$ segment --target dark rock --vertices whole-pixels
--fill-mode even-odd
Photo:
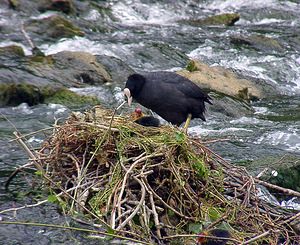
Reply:
[[[76,36],[84,36],[84,32],[82,31],[76,26],[66,19],[58,15],[52,15],[52,16],[42,19],[32,19],[25,23],[26,31],[34,33],[40,36],[43,36],[47,38],[52,38],[56,39],[65,38],[70,38]]]
[[[8,0],[9,6],[10,8],[15,9],[19,9],[20,5],[20,2],[17,0]]]
[[[43,0],[45,1],[41,1],[39,8],[38,6],[39,11],[44,12],[48,10],[57,11],[64,12],[62,13],[69,14],[74,13],[75,11],[74,5],[72,0]]]
[[[45,56],[24,56],[20,47],[11,46],[0,49],[0,84],[1,88],[0,101],[0,106],[9,105],[14,105],[25,102],[31,105],[41,103],[53,95],[54,91],[64,88],[77,87],[86,87],[92,85],[101,85],[108,82],[112,82],[110,75],[102,64],[97,61],[95,57],[91,54],[83,52],[61,52],[53,55]],[[63,99],[70,101],[71,96],[64,96]]]
[[[209,107],[211,111],[216,112],[218,112],[229,117],[238,118],[242,117],[243,116],[252,115],[254,111],[250,104],[240,99],[223,94],[219,92],[214,92],[209,94],[213,99],[213,106]]]
[[[111,82],[111,78],[108,72],[107,72],[102,64],[97,62],[96,57],[89,53],[83,52],[76,52],[64,51],[58,53],[51,56],[54,61],[54,70],[53,72],[58,73],[60,78],[67,81],[74,80],[79,84],[94,85],[100,85],[107,82]]]
[[[203,26],[220,25],[231,26],[235,24],[240,18],[240,15],[236,13],[223,13],[225,14],[221,14],[207,17],[208,18],[198,19],[193,19],[181,20],[178,22],[194,26]]]
[[[43,101],[43,97],[38,87],[32,85],[26,84],[9,84],[11,85],[5,84],[0,85],[0,106],[15,106],[20,104],[24,102],[30,105],[31,106],[39,103]]]
[[[128,76],[134,73],[134,70],[121,60],[115,57],[103,55],[96,55],[96,61],[102,64],[109,73],[113,82],[120,83],[124,84]]]
[[[130,56],[127,54],[121,57],[124,60],[126,60],[126,63],[133,66],[135,63],[137,69],[143,67],[144,70],[165,70],[170,69],[174,67],[179,67],[184,66],[188,62],[189,58],[184,52],[165,43],[157,42],[148,42],[143,45],[137,45],[132,48],[131,52],[134,53],[134,56]]]
[[[255,49],[261,51],[283,51],[283,48],[280,43],[276,40],[272,38],[264,36],[265,35],[252,35],[252,36],[245,37],[247,36],[236,36],[230,37],[230,42],[235,45],[240,46],[247,46]]]

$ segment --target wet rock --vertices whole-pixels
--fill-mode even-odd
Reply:
[[[123,84],[126,80],[129,75],[134,73],[134,70],[124,62],[118,58],[104,55],[96,55],[96,61],[102,64],[109,73],[111,77],[111,80],[114,82]]]
[[[44,97],[43,103],[50,103],[61,104],[70,107],[81,107],[87,105],[94,105],[99,104],[99,100],[96,97],[87,95],[80,95],[74,92],[64,88],[57,89],[45,88],[42,91],[43,99]]]
[[[214,93],[209,93],[210,97],[214,98],[213,99],[213,104],[214,105],[210,106],[210,110],[214,112],[220,113],[223,115],[234,118],[239,118],[243,116],[251,115],[254,111],[252,107],[246,102],[240,99],[226,95],[221,93],[213,92]]]
[[[66,19],[58,15],[52,15],[52,16],[42,19],[32,19],[27,22],[26,21],[25,28],[26,26],[26,31],[39,35],[39,39],[42,36],[46,38],[60,39],[61,38],[70,38],[76,36],[84,36],[84,32],[82,31],[76,26]]]
[[[39,6],[38,9],[42,12],[44,12],[48,10],[57,11],[63,12],[63,13],[67,14],[71,14],[75,12],[75,10],[74,5],[72,0],[45,0],[41,1]]]
[[[67,51],[47,56],[25,56],[21,54],[22,49],[13,46],[0,49],[0,60],[1,64],[0,69],[0,84],[1,88],[0,105],[12,105],[15,103],[25,102],[31,105],[42,102],[49,97],[49,91],[65,88],[76,87],[84,87],[102,85],[106,83],[112,82],[111,76],[104,66],[100,63],[100,59],[96,60],[96,57],[89,53],[83,52],[71,52]]]
[[[236,13],[223,13],[225,14],[221,14],[207,17],[208,18],[199,19],[195,19],[181,20],[180,23],[186,24],[194,26],[203,26],[220,25],[231,26],[235,24],[240,18],[240,15]]]
[[[200,85],[200,87],[215,91],[240,99],[247,101],[255,100],[260,99],[274,95],[276,93],[276,89],[265,83],[260,84],[255,81],[249,80],[242,78],[238,77],[238,75],[231,71],[227,69],[220,67],[211,67],[204,63],[200,61],[196,61],[192,60],[188,65],[186,70],[177,71],[179,74],[184,76],[188,78],[194,82]]]
[[[236,36],[230,37],[230,42],[235,45],[240,46],[244,46],[253,48],[260,51],[283,51],[283,48],[280,43],[276,40],[272,38],[262,35],[252,35],[247,37],[245,36]]]
[[[174,67],[182,67],[188,62],[189,58],[186,54],[179,49],[173,47],[165,43],[159,42],[148,42],[141,45],[136,45],[131,47],[131,51],[133,55],[124,54],[121,58],[124,60],[126,59],[126,63],[127,63],[137,69],[143,67],[144,70],[165,70],[170,69]]]
[[[38,87],[32,85],[26,84],[0,84],[0,106],[14,106],[18,105],[22,103],[26,103],[31,106],[39,103],[43,101],[43,97]]]
[[[90,96],[79,95],[65,88],[53,88],[48,86],[44,87],[39,87],[32,85],[23,83],[21,84],[0,84],[0,106],[16,106],[22,103],[26,103],[30,106],[36,105],[40,103],[52,103],[61,104],[67,106],[74,107],[86,105],[95,105],[100,102],[94,97]]]

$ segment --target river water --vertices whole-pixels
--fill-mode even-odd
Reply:
[[[176,70],[185,66],[183,56],[199,59],[211,65],[219,65],[236,71],[249,77],[259,78],[266,82],[274,84],[281,91],[281,95],[273,99],[254,102],[252,105],[255,110],[254,115],[235,118],[209,109],[207,115],[207,122],[194,121],[189,130],[191,134],[200,136],[205,140],[218,139],[227,140],[214,143],[209,146],[226,159],[238,163],[247,163],[269,159],[271,163],[286,156],[300,159],[300,13],[300,5],[299,1],[258,0],[249,1],[243,0],[232,1],[226,0],[199,1],[193,0],[178,1],[124,0],[116,1],[110,0],[104,3],[112,9],[111,13],[114,17],[107,17],[103,22],[103,15],[94,9],[80,17],[91,24],[101,20],[104,26],[113,30],[100,33],[88,31],[86,36],[60,40],[56,42],[40,42],[39,47],[47,54],[52,54],[63,50],[82,51],[113,56],[120,58],[137,71]],[[0,118],[0,182],[5,181],[10,172],[17,166],[26,163],[27,157],[19,146],[12,139],[12,132],[17,129],[24,134],[51,126],[58,119],[62,120],[71,112],[70,108],[53,104],[30,107],[24,103],[16,107],[0,108],[0,112],[7,118]],[[233,27],[195,27],[178,23],[178,19],[197,18],[225,12],[240,12],[241,18]],[[279,41],[283,49],[271,50],[262,48],[238,47],[230,42],[230,37],[237,35],[246,35],[263,34]],[[62,239],[64,244],[72,244],[73,239],[80,239],[74,235],[65,235],[61,233],[49,232],[42,229],[31,230],[19,227],[19,233],[15,238],[16,242],[22,240],[25,234],[38,232],[27,241],[23,240],[23,244],[30,244],[37,239],[43,239],[41,244],[57,244]],[[0,191],[1,209],[20,205],[25,202],[17,195],[21,190],[25,191],[32,183],[21,175],[11,184],[9,192],[5,192],[2,185]],[[120,87],[111,89],[103,88],[90,88],[87,93],[94,93],[109,106],[114,107],[120,103]],[[17,15],[8,9],[0,9],[0,26],[16,25],[29,18],[40,18],[51,13],[31,16]],[[65,222],[50,205],[45,213],[37,208],[24,211],[19,217],[35,216],[34,220],[50,220],[57,219],[57,223]],[[13,43],[24,46],[26,54],[30,54],[30,49],[25,41],[14,40],[12,35],[8,35],[4,40],[0,40],[0,47]],[[41,134],[28,137],[30,145],[35,148],[45,135]],[[21,243],[11,243],[12,233],[0,234],[5,244],[19,244]],[[5,230],[0,226],[0,233]]]

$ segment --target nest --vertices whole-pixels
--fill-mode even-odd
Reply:
[[[225,229],[230,233],[230,237],[224,238],[230,244],[247,244],[254,241],[260,244],[277,244],[281,242],[296,242],[298,237],[295,227],[295,222],[299,217],[299,213],[270,204],[259,197],[258,186],[263,185],[298,197],[299,193],[277,187],[253,177],[243,168],[232,165],[207,148],[198,138],[189,137],[176,127],[162,126],[157,128],[141,126],[133,122],[127,117],[115,116],[113,112],[97,107],[85,113],[73,113],[64,124],[56,126],[52,134],[35,154],[39,168],[45,178],[45,182],[56,195],[65,212],[69,213],[80,212],[87,218],[116,234],[136,239],[142,242],[152,242],[164,244],[176,240],[181,244],[196,243],[200,232],[216,229]]]

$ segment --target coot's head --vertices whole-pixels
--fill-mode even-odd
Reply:
[[[134,121],[144,116],[144,115],[141,108],[139,107],[137,107],[134,112],[131,113],[131,117],[133,120]]]
[[[127,98],[128,102],[128,105],[131,106],[132,100],[132,99],[136,97],[143,87],[143,86],[145,82],[145,77],[139,74],[133,74],[128,77],[124,90],[124,94]]]

